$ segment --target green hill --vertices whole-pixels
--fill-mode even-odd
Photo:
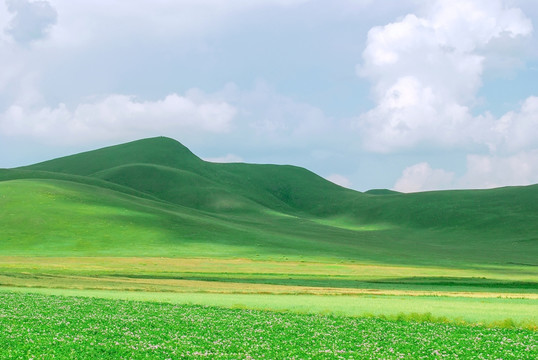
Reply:
[[[520,264],[535,265],[538,246],[538,185],[487,190],[445,191],[405,194],[384,190],[376,190],[362,193],[340,187],[303,168],[285,165],[219,164],[202,161],[176,140],[160,137],[141,140],[52,160],[21,168],[0,171],[0,251],[1,255],[100,256],[179,256],[272,258],[285,256],[316,259],[339,259],[398,264],[488,265],[497,264]]]
[[[292,166],[245,164],[218,164],[202,161],[177,141],[168,138],[161,137],[141,140],[57,159],[17,169],[19,170],[48,172],[58,174],[84,176],[91,179],[100,179],[118,185],[140,191],[165,201],[211,211],[227,209],[252,211],[256,206],[289,212],[301,212],[326,211],[328,202],[355,195],[358,193],[340,187],[322,178],[307,170]]]

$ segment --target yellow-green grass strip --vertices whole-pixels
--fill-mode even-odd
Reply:
[[[236,308],[245,308],[278,311],[288,311],[300,313],[319,313],[352,316],[372,316],[393,318],[404,317],[425,317],[445,321],[491,325],[500,324],[510,324],[535,329],[538,322],[538,300],[528,299],[484,298],[427,296],[356,295],[352,296],[324,295],[282,295],[260,294],[233,294],[146,292],[106,290],[91,290],[1,287],[2,291],[39,293],[52,295],[96,297],[101,298],[173,303],[178,304],[194,304]]]

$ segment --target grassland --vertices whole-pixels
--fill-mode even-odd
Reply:
[[[52,286],[56,283],[80,287],[84,280],[96,288],[113,283],[125,283],[141,291],[148,284],[157,289],[168,291],[180,291],[179,283],[185,284],[198,282],[215,283],[238,289],[247,285],[270,289],[296,289],[293,291],[322,288],[328,293],[351,293],[366,289],[377,289],[383,291],[410,291],[435,294],[460,293],[485,297],[490,293],[499,297],[517,297],[538,298],[535,280],[537,274],[524,267],[481,267],[462,269],[438,267],[361,264],[350,262],[315,262],[311,261],[231,259],[199,258],[103,257],[46,257],[0,256],[0,284],[14,286],[35,286],[40,283]]]
[[[427,314],[447,321],[488,324],[486,325],[507,323],[534,329],[538,321],[538,294],[532,285],[526,288],[521,284],[532,284],[533,275],[515,271],[511,273],[500,269],[457,269],[370,265],[351,263],[325,263],[231,259],[121,258],[72,257],[68,258],[30,257],[0,257],[0,284],[13,290],[28,291],[75,296],[91,296],[109,298],[234,307],[239,306],[249,308],[299,312],[313,312],[360,316],[395,316],[403,314]],[[419,272],[423,277],[415,279]]]
[[[329,314],[341,316],[386,318],[391,320],[404,319],[426,319],[432,322],[479,325],[491,327],[512,327],[529,329],[536,331],[538,319],[536,300],[523,298],[476,297],[405,294],[366,293],[360,294],[330,294],[311,292],[283,292],[267,293],[265,289],[255,289],[233,292],[228,288],[223,291],[213,284],[192,284],[204,287],[203,293],[192,288],[177,292],[155,292],[148,289],[141,291],[113,286],[109,289],[79,289],[24,287],[2,287],[3,291],[20,293],[98,298],[114,300],[129,300],[187,305],[199,305],[232,308],[264,310],[305,314]]]
[[[304,169],[291,166],[241,164],[215,164],[202,161],[179,143],[167,138],[153,138],[57,159],[23,168],[0,171],[0,225],[2,232],[1,255],[88,256],[128,256],[281,259],[332,261],[357,261],[363,263],[440,266],[460,268],[486,265],[535,267],[538,237],[538,186],[521,187],[476,191],[455,191],[403,194],[388,192],[361,193],[337,186]]]
[[[330,314],[344,323],[360,321],[345,317],[360,316],[369,319],[370,331],[377,331],[378,322],[415,331],[410,319],[437,320],[440,334],[447,330],[443,326],[458,326],[462,334],[475,329],[468,324],[508,327],[536,331],[538,318],[538,185],[475,191],[452,191],[404,194],[383,190],[362,193],[339,187],[304,169],[291,166],[239,164],[213,164],[201,160],[179,143],[167,138],[153,138],[62,158],[22,168],[0,170],[0,289],[16,292],[21,302],[36,302],[37,319],[50,313],[51,303],[84,303],[88,309],[104,311],[142,306],[120,300],[159,302],[164,311],[203,311],[192,305],[217,306],[229,309],[212,309],[214,316],[245,315],[244,309],[286,311],[300,320],[303,313]],[[89,300],[30,295],[34,291],[42,294],[102,298],[108,300]],[[372,348],[347,346],[348,355],[372,354]],[[156,352],[132,352],[120,346],[117,354],[140,357]],[[198,353],[199,345],[168,349]],[[235,342],[230,356],[248,354]],[[38,349],[57,340],[47,339],[40,346],[27,348]],[[145,326],[142,318],[129,320]],[[420,353],[426,358],[436,356]]]
[[[8,293],[1,292],[0,297],[0,346],[4,349],[2,356],[9,359],[28,358],[42,359],[49,358],[132,358],[230,358],[323,358],[404,359],[473,358],[534,359],[538,354],[536,332],[522,329],[505,329],[411,321],[301,314],[156,303]]]

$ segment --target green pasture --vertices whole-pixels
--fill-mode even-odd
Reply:
[[[247,164],[215,164],[201,160],[181,144],[168,138],[152,138],[65,157],[21,168],[0,170],[0,298],[4,301],[0,311],[8,314],[16,299],[21,305],[13,315],[0,316],[0,325],[6,330],[0,336],[2,348],[20,341],[11,358],[30,357],[32,351],[56,346],[59,357],[69,357],[75,337],[93,357],[120,356],[136,358],[147,356],[199,356],[202,349],[230,358],[246,358],[252,345],[258,349],[251,354],[287,354],[297,345],[316,353],[295,353],[298,357],[331,356],[398,358],[399,354],[412,354],[426,358],[465,356],[474,348],[487,358],[523,358],[536,352],[536,328],[538,313],[538,185],[484,190],[443,191],[409,194],[377,189],[363,193],[342,188],[301,167]],[[269,340],[249,339],[245,344],[232,340],[222,347],[228,327],[210,321],[232,316],[248,328],[250,320],[265,324],[266,318],[279,318],[279,324],[291,321],[299,330],[311,325],[317,340],[334,330],[338,335],[328,342],[288,344],[281,352],[273,349],[283,342],[274,332]],[[175,328],[169,324],[159,327],[163,315],[179,316],[177,312],[195,312],[199,322],[208,321],[215,337],[199,327]],[[150,331],[144,341],[115,344],[121,325],[134,333]],[[35,344],[21,343],[17,334],[35,327]],[[358,334],[362,332],[379,334],[376,347]],[[51,326],[58,331],[56,339],[41,335]],[[243,335],[253,329],[230,326]],[[185,343],[172,337],[184,331]],[[110,329],[104,339],[96,329]],[[337,322],[334,328],[324,328],[323,323]],[[420,342],[409,333],[424,335]],[[134,314],[145,306],[152,311]],[[74,332],[79,324],[86,333]],[[289,328],[285,336],[297,336]],[[81,310],[80,319],[72,309]],[[494,341],[512,339],[502,344]],[[61,309],[65,319],[58,318]]]
[[[109,288],[114,285],[123,288],[134,288],[138,290],[169,291],[204,291],[209,284],[218,284],[228,291],[239,291],[243,288],[256,286],[257,291],[270,292],[316,292],[317,288],[322,292],[347,293],[362,289],[376,289],[383,292],[392,291],[466,292],[492,296],[524,295],[528,297],[535,294],[538,298],[537,269],[520,266],[458,268],[369,264],[353,262],[333,261],[317,262],[304,260],[294,261],[289,259],[263,260],[254,260],[243,258],[180,258],[144,257],[95,257],[0,256],[0,286],[29,286],[79,288]]]
[[[491,231],[444,228],[420,228],[384,221],[372,222],[361,225],[352,225],[351,221],[338,218],[319,219],[311,215],[281,216],[272,213],[252,211],[244,214],[211,212],[140,197],[97,186],[62,180],[22,179],[0,182],[0,224],[2,235],[0,255],[92,256],[238,257],[256,259],[283,259],[333,261],[356,261],[376,263],[439,265],[450,267],[471,267],[486,264],[500,266],[534,266],[536,251],[535,239],[521,239],[522,236],[533,237],[531,231],[509,237],[501,232],[491,235]]]
[[[35,288],[18,288],[2,287],[2,291],[22,293],[37,293],[47,295],[78,296],[122,300],[130,300],[179,304],[191,304],[235,308],[280,311],[299,313],[311,313],[366,317],[372,316],[393,319],[426,319],[443,322],[484,324],[489,325],[498,325],[523,326],[535,328],[538,321],[538,300],[534,299],[474,298],[434,296],[410,296],[362,295],[358,296],[348,295],[297,295],[249,294],[178,293],[139,291],[90,290]]]
[[[129,301],[76,297],[49,296],[0,292],[0,344],[3,358],[11,359],[28,358],[36,359],[55,358],[64,359],[127,358],[133,359],[154,358],[196,358],[203,357],[228,359],[245,358],[306,358],[329,359],[337,358],[388,359],[484,358],[531,359],[537,356],[537,339],[535,331],[513,328],[494,328],[436,323],[428,321],[389,320],[313,314],[279,313],[264,311],[149,302]]]

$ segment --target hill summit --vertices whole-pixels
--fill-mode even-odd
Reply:
[[[173,139],[165,137],[156,137],[152,138],[144,139],[69,156],[43,162],[22,168],[23,169],[66,173],[70,174],[87,176],[100,171],[124,165],[133,164],[149,164],[180,168],[183,167],[192,167],[203,162],[186,147],[179,142]]]

